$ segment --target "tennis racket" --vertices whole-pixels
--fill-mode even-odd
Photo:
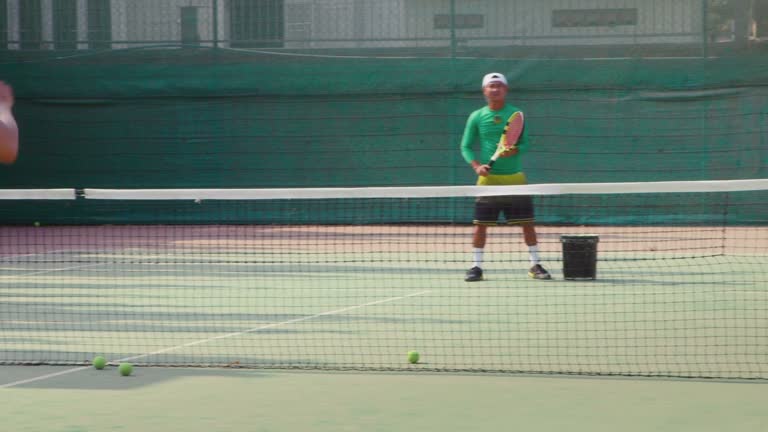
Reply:
[[[504,153],[514,148],[518,141],[524,129],[524,117],[522,112],[516,110],[508,119],[505,125],[504,130],[500,138],[496,151],[493,155],[488,163],[488,167],[492,167],[496,160]]]

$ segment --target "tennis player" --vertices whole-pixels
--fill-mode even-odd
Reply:
[[[16,122],[12,113],[12,109],[14,102],[14,97],[11,87],[0,80],[0,163],[7,164],[11,164],[16,160],[18,153],[18,130]]]
[[[519,109],[505,102],[509,86],[504,75],[500,73],[489,73],[483,77],[482,90],[488,105],[473,112],[468,118],[460,146],[463,158],[474,170],[478,176],[477,185],[526,185],[526,177],[521,168],[520,155],[526,152],[529,146],[528,135],[524,129],[515,147],[501,155],[495,163],[491,172],[488,162],[496,150],[507,119]],[[500,216],[504,214],[506,224],[521,226],[526,244],[529,250],[531,266],[527,274],[533,279],[551,279],[550,275],[540,263],[539,253],[534,222],[533,199],[529,196],[479,197],[475,205],[473,243],[473,265],[466,273],[465,282],[483,281],[483,258],[488,226],[496,226]],[[477,140],[480,144],[479,155],[472,149]]]

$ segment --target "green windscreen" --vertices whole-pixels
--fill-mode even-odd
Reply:
[[[232,188],[469,185],[476,180],[458,150],[467,115],[485,104],[479,87],[483,74],[494,71],[506,74],[510,82],[509,101],[524,110],[532,145],[522,162],[530,183],[607,182],[765,178],[768,174],[766,59],[764,2],[722,1],[490,1],[479,4],[454,1],[347,1],[197,0],[181,7],[171,0],[138,1],[114,0],[25,5],[22,24],[13,24],[18,14],[6,16],[9,39],[0,48],[0,78],[13,85],[18,99],[14,111],[21,129],[20,155],[15,165],[0,167],[0,188]],[[61,40],[47,43],[49,33]]]

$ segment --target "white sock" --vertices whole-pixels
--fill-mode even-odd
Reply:
[[[528,246],[529,250],[530,257],[530,261],[532,265],[535,265],[540,263],[538,245],[531,245],[533,246]]]
[[[473,253],[474,261],[473,266],[476,267],[482,268],[484,249],[485,248],[474,248]]]

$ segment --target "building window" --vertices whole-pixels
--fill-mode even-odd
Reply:
[[[111,29],[111,13],[110,0],[87,0],[87,22],[89,49],[107,49],[111,48],[111,42],[112,38]]]
[[[181,7],[181,36],[183,44],[192,44],[196,45],[199,44],[200,38],[198,30],[198,7]]]
[[[563,10],[554,10],[552,13],[552,27],[557,28],[588,27],[607,27],[631,25],[636,25],[638,20],[638,12],[636,8],[627,8],[623,9],[585,9]]]
[[[54,48],[58,50],[73,50],[77,48],[77,0],[54,0],[53,5],[53,30]]]
[[[19,3],[20,7],[19,12],[19,27],[20,49],[41,49],[42,31],[42,12],[40,0],[25,0]]]
[[[230,0],[229,5],[231,47],[277,47],[282,46],[284,37],[284,5],[283,0]]]
[[[476,14],[456,14],[454,21],[454,28],[459,29],[463,29],[484,28],[484,15]],[[434,29],[451,29],[451,14],[438,14],[434,16]]]

